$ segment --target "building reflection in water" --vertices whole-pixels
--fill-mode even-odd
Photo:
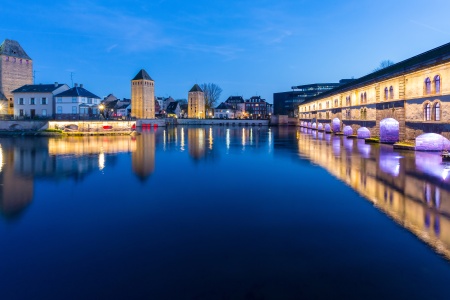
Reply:
[[[137,176],[140,180],[145,181],[154,172],[155,166],[155,133],[150,131],[148,132],[144,132],[140,135],[136,136],[136,147],[134,152],[132,152],[132,170]]]
[[[349,185],[399,224],[412,232],[418,237],[430,245],[438,252],[450,259],[450,195],[450,179],[448,175],[450,169],[450,165],[443,164],[438,153],[409,152],[405,151],[397,152],[387,145],[366,145],[363,141],[328,135],[331,139],[331,145],[323,140],[316,140],[310,135],[301,133],[297,134],[299,154],[303,157],[307,157],[310,161],[326,169],[332,174]]]
[[[117,137],[107,136],[100,137],[68,137],[63,139],[29,138],[18,139],[12,138],[5,138],[0,140],[0,155],[2,162],[0,172],[0,211],[7,218],[19,215],[33,200],[34,186],[34,179],[62,180],[71,178],[76,181],[82,179],[89,173],[98,169],[103,170],[106,165],[113,165],[116,160],[115,154],[122,152],[134,152],[137,144],[128,136]]]
[[[0,148],[0,152],[2,159],[2,165],[0,173],[0,211],[3,216],[8,219],[13,219],[19,216],[32,201],[33,199],[33,193],[34,185],[33,178],[24,176],[17,175],[14,169],[14,150],[3,147]]]
[[[188,149],[190,156],[196,160],[198,160],[205,156],[206,149],[205,148],[205,128],[189,128],[187,129],[188,133]]]

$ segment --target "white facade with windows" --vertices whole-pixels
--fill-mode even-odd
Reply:
[[[55,95],[55,119],[70,118],[87,117],[99,114],[100,97],[99,97],[83,88],[83,85],[78,86],[77,84],[72,88]]]
[[[56,83],[53,84],[25,85],[13,91],[14,99],[14,114],[15,118],[53,118],[55,111],[54,109],[55,105],[55,95],[69,89],[69,85]]]

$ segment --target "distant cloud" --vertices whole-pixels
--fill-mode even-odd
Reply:
[[[108,53],[112,51],[112,50],[118,46],[118,44],[114,44],[110,46],[105,50],[108,52]]]
[[[422,27],[432,30],[436,32],[448,35],[450,35],[450,33],[439,29],[430,25],[419,22],[414,20],[410,20],[410,22],[411,22]]]

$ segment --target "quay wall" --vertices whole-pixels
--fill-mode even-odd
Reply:
[[[243,120],[239,119],[176,119],[176,125],[202,125],[237,126],[268,126],[269,124],[269,120],[246,120],[248,119]]]

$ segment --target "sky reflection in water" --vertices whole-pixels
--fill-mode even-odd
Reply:
[[[145,132],[137,137],[104,137],[53,139],[0,138],[1,151],[0,248],[4,258],[0,272],[4,299],[44,298],[49,299],[74,298],[229,299],[368,298],[421,297],[448,298],[447,280],[450,276],[449,263],[433,251],[449,258],[450,204],[448,166],[442,164],[437,153],[394,152],[390,146],[365,144],[361,141],[293,128],[231,127],[161,128]]]

